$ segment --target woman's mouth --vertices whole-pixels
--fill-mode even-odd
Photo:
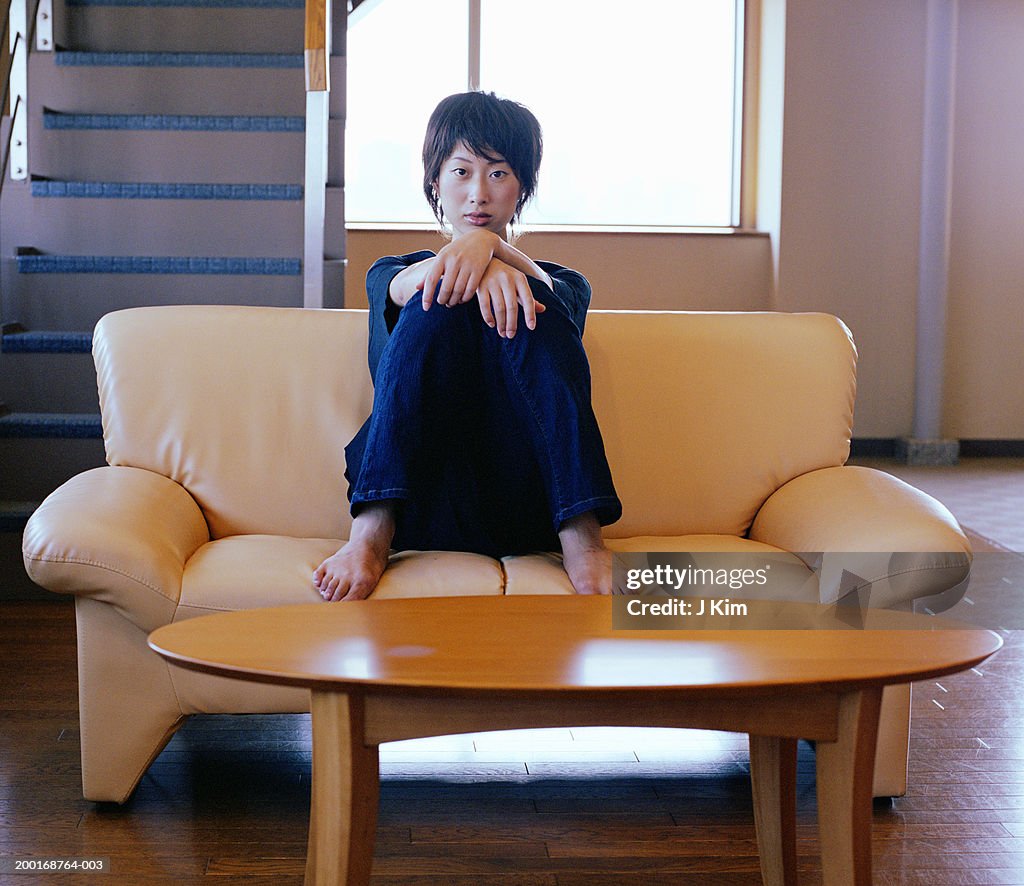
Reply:
[[[470,213],[463,216],[471,225],[484,226],[490,222],[493,217],[489,214],[483,213]]]

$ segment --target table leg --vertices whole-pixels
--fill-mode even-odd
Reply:
[[[817,797],[823,876],[823,886],[870,886],[872,879],[871,832],[873,772],[882,689],[875,688],[845,693],[840,700],[838,722],[838,739],[834,742],[818,741],[816,748]]]
[[[340,692],[313,689],[311,695],[313,750],[313,771],[310,828],[305,880],[306,886],[366,886],[370,881],[379,797],[379,762],[378,747],[364,745],[364,703],[362,697]]]
[[[767,886],[794,886],[797,882],[796,826],[796,767],[797,751],[796,740],[749,735],[751,775],[756,831],[763,883]]]

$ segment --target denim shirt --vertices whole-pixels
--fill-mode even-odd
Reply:
[[[410,254],[384,257],[377,260],[367,273],[366,286],[369,308],[369,335],[368,360],[371,377],[375,383],[377,366],[392,331],[398,321],[401,308],[389,299],[388,293],[391,282],[398,273],[415,263],[434,257],[435,253],[429,250],[422,250]],[[551,262],[537,261],[537,265],[552,278],[552,290],[536,278],[527,277],[534,294],[549,298],[553,295],[564,307],[582,336],[591,296],[591,285],[581,273]]]

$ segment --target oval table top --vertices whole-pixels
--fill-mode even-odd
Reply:
[[[977,664],[999,649],[1003,642],[995,632],[966,626],[940,627],[940,618],[873,609],[867,622],[872,629],[852,629],[831,614],[809,604],[771,604],[795,609],[807,623],[836,628],[821,630],[736,629],[626,630],[612,628],[612,597],[537,595],[421,598],[309,604],[244,610],[189,619],[160,628],[150,635],[149,645],[166,659],[187,668],[253,680],[291,685],[414,690],[429,694],[455,691],[542,692],[574,690],[604,691],[677,689],[737,693],[768,686],[841,690],[905,682],[952,673]]]

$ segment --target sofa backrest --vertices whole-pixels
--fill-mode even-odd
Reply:
[[[314,538],[347,538],[349,524],[343,450],[371,410],[372,394],[366,359],[367,312],[220,306],[174,306],[131,309],[106,315],[95,328],[93,351],[96,364],[107,461],[113,465],[127,465],[159,472],[183,485],[199,503],[214,538],[238,534],[267,534]]]
[[[819,468],[844,464],[849,454],[855,393],[856,351],[848,329],[837,318],[824,314],[641,312],[594,312],[588,315],[585,342],[592,369],[594,404],[623,511],[622,520],[606,529],[606,537],[660,536],[699,533],[744,535],[763,502],[787,480]]]
[[[188,489],[205,513],[213,538],[245,533],[343,539],[349,528],[343,449],[372,409],[372,392],[366,362],[367,316],[363,310],[311,311],[301,309],[215,306],[133,308],[105,316],[95,330],[94,349],[108,462],[160,472]],[[766,498],[784,482],[807,471],[843,463],[848,455],[855,384],[855,350],[846,328],[836,318],[819,314],[738,314],[591,311],[585,340],[592,367],[595,406],[625,516],[606,531],[610,537],[705,532],[743,534]]]

